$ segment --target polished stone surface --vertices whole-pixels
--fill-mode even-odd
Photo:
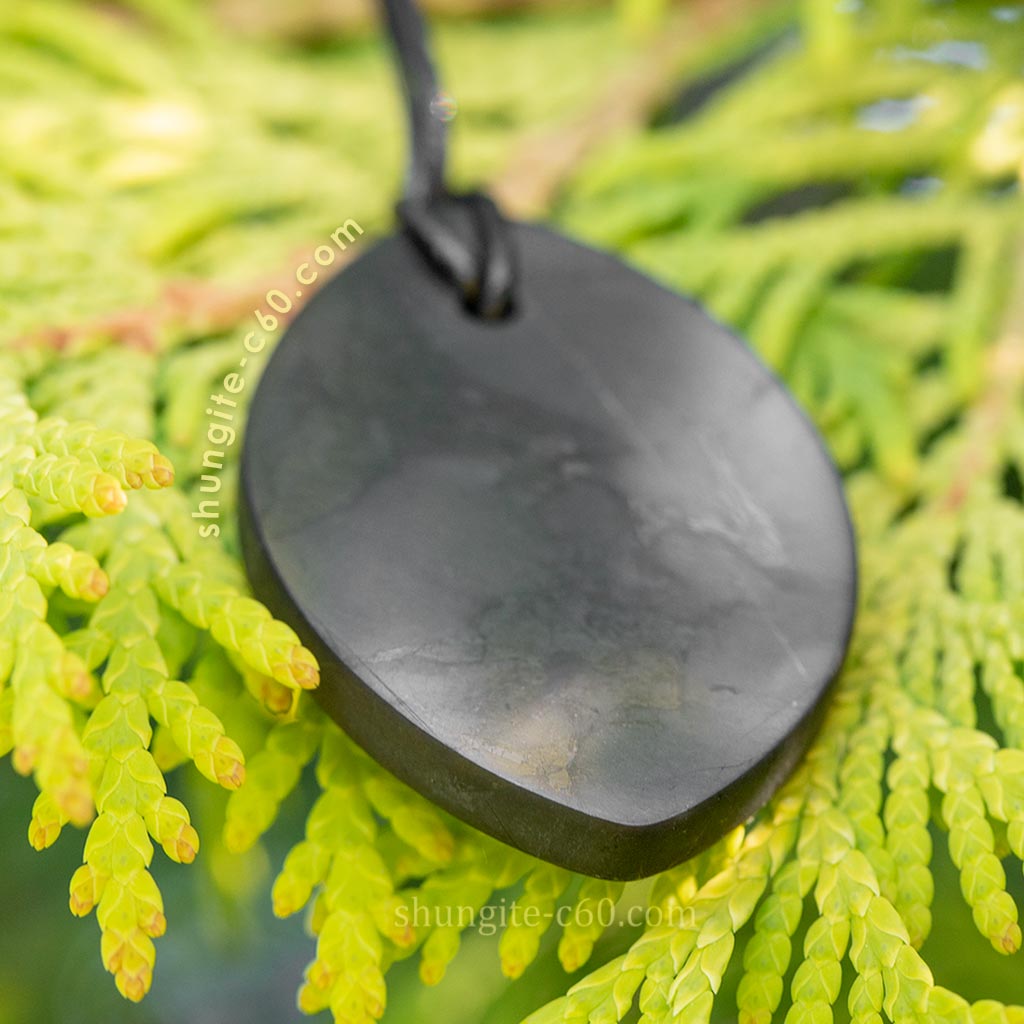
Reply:
[[[332,715],[380,762],[450,811],[504,840],[566,866],[608,877],[642,876],[691,855],[756,810],[789,771],[812,735],[820,704],[844,654],[856,596],[854,547],[840,483],[816,433],[783,388],[738,339],[694,305],[619,263],[540,228],[516,227],[524,289],[517,316],[494,325],[469,317],[402,236],[380,242],[315,296],[274,352],[252,406],[243,463],[243,540],[255,591],[296,628],[323,663],[321,698]]]

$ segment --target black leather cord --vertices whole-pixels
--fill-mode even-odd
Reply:
[[[458,288],[467,307],[480,316],[493,319],[507,314],[515,304],[516,264],[509,226],[491,199],[482,193],[453,194],[445,187],[446,124],[435,108],[439,93],[436,73],[428,49],[425,26],[413,0],[382,0],[386,22],[401,74],[408,113],[410,136],[410,156],[404,197],[396,206],[400,221],[434,267]]]

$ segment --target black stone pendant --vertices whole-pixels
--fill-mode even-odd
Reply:
[[[251,409],[243,460],[243,545],[255,592],[295,627],[322,663],[322,704],[353,738],[390,770],[458,817],[541,858],[600,877],[638,878],[688,858],[758,809],[790,771],[811,738],[826,691],[844,656],[855,605],[855,550],[841,484],[817,434],[778,381],[737,338],[693,304],[607,256],[537,227],[509,226],[521,269],[514,316],[492,322],[471,315],[404,234],[380,242],[325,287],[294,322],[269,362]]]

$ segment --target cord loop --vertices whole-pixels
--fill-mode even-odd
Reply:
[[[490,198],[477,190],[464,194],[451,194],[444,183],[447,127],[433,107],[439,92],[436,73],[429,53],[425,27],[414,0],[382,0],[386,23],[402,77],[409,120],[410,153],[404,198],[395,206],[399,220],[434,268],[458,289],[467,308],[483,318],[500,318],[512,309],[517,273],[509,225]]]

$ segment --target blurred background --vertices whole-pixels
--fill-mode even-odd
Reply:
[[[808,265],[839,250],[849,317],[860,316],[855,302],[892,288],[899,292],[913,372],[926,372],[947,311],[938,298],[957,284],[955,243],[972,232],[985,259],[986,228],[1017,208],[1024,143],[1021,4],[742,0],[427,0],[443,82],[454,103],[453,176],[457,183],[489,182],[509,212],[555,219],[576,234],[624,252],[673,284],[712,293],[713,307],[733,323],[750,314],[760,262],[723,230],[776,223],[844,201],[952,195],[952,204],[894,221],[885,207],[824,224],[808,241],[771,235],[763,266],[798,249]],[[124,395],[123,421],[158,439],[186,484],[200,472],[205,384],[235,358],[242,317],[254,298],[346,219],[354,217],[370,236],[388,230],[405,152],[400,106],[370,0],[78,0],[6,0],[0,14],[0,342],[118,339],[120,365],[147,375],[156,352],[156,407],[136,409]],[[195,868],[153,860],[169,918],[152,991],[139,1007],[122,1001],[100,963],[97,922],[68,914],[66,881],[81,862],[83,834],[69,829],[52,849],[36,854],[24,839],[36,790],[5,763],[0,767],[0,1024],[281,1024],[300,1020],[294,992],[313,950],[302,919],[276,920],[270,911],[269,888],[318,791],[310,778],[286,802],[264,845],[245,855],[230,855],[218,841],[225,799],[184,770],[172,776],[205,843]],[[568,986],[549,933],[536,962],[514,983],[501,976],[496,939],[470,934],[441,986],[425,989],[411,960],[390,971],[387,1023],[514,1024]],[[870,427],[846,411],[819,419],[844,470],[876,462],[896,492],[913,471],[914,441],[900,419],[909,377],[849,346],[835,349],[832,386],[872,409]],[[1019,961],[996,958],[973,926],[945,845],[935,837],[936,928],[922,951],[940,982],[968,997],[1024,1002]],[[788,345],[792,301],[760,328],[800,386],[811,389]],[[934,442],[958,407],[925,389],[912,419]],[[637,932],[616,924],[597,947],[592,966],[622,952]],[[741,264],[751,293],[708,286],[712,270]],[[99,385],[84,385],[69,405],[87,419],[110,397]],[[714,1020],[728,1022],[742,958],[734,958]],[[968,312],[983,324],[990,297],[976,289]],[[645,900],[645,884],[627,887],[622,910]],[[868,8],[866,40],[846,25]],[[1009,892],[1024,901],[1024,879],[1010,870]]]

